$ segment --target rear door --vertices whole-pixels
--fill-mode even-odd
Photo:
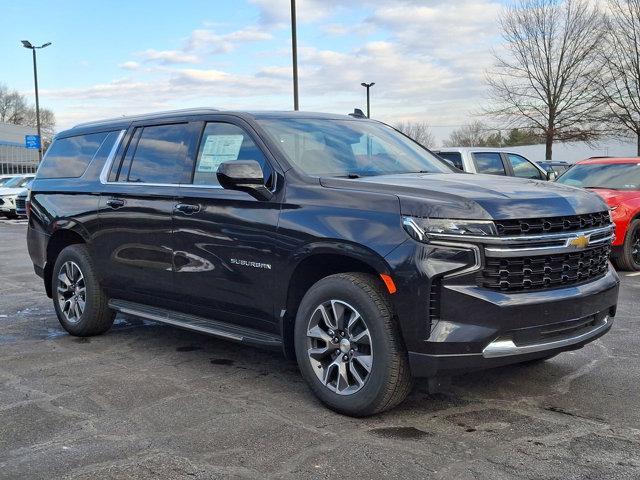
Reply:
[[[233,117],[213,118],[202,125],[202,132],[192,176],[185,185],[181,185],[174,211],[175,243],[175,269],[176,291],[181,297],[183,311],[205,317],[220,319],[247,327],[276,332],[277,328],[273,320],[273,297],[271,293],[276,274],[273,267],[276,244],[276,231],[280,207],[277,195],[271,200],[259,200],[247,193],[223,189],[218,183],[216,172],[221,162],[240,160],[255,160],[261,165],[267,188],[276,190],[277,165],[260,139],[245,122]]]
[[[112,291],[114,297],[133,301],[161,303],[165,305],[174,298],[173,269],[173,252],[174,246],[172,220],[172,213],[177,197],[179,184],[189,178],[188,164],[196,138],[194,123],[166,121],[162,123],[133,125],[130,129],[123,148],[111,168],[100,196],[99,215],[100,228],[95,240],[97,255],[105,286]]]

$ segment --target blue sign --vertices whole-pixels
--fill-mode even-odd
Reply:
[[[37,135],[25,135],[25,147],[28,149],[39,149],[40,147],[40,137]]]

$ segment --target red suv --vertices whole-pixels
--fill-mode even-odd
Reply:
[[[579,162],[559,178],[556,182],[593,190],[601,196],[610,207],[612,218],[616,226],[612,257],[616,265],[623,270],[640,270],[640,157],[634,158],[594,158]]]

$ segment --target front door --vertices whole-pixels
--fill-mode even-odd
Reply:
[[[274,189],[276,176],[273,160],[269,160],[265,148],[256,137],[250,134],[247,126],[221,121],[213,121],[205,123],[190,183],[180,186],[174,214],[175,242],[175,273],[176,291],[182,297],[184,311],[201,316],[228,321],[247,327],[276,332],[277,328],[273,318],[273,297],[270,291],[277,274],[273,269],[276,230],[280,206],[277,200],[266,201],[258,200],[247,193],[222,189],[216,178],[217,167],[223,162],[238,160],[257,160],[263,168],[266,186]]]

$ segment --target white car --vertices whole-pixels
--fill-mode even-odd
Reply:
[[[33,174],[22,174],[16,176],[5,183],[0,189],[0,214],[4,215],[10,218],[16,218],[16,196],[25,189],[29,187],[35,175]]]
[[[552,176],[544,169],[521,155],[503,148],[465,147],[447,147],[433,151],[460,170],[470,173],[478,173],[509,176],[541,180],[550,180]]]

